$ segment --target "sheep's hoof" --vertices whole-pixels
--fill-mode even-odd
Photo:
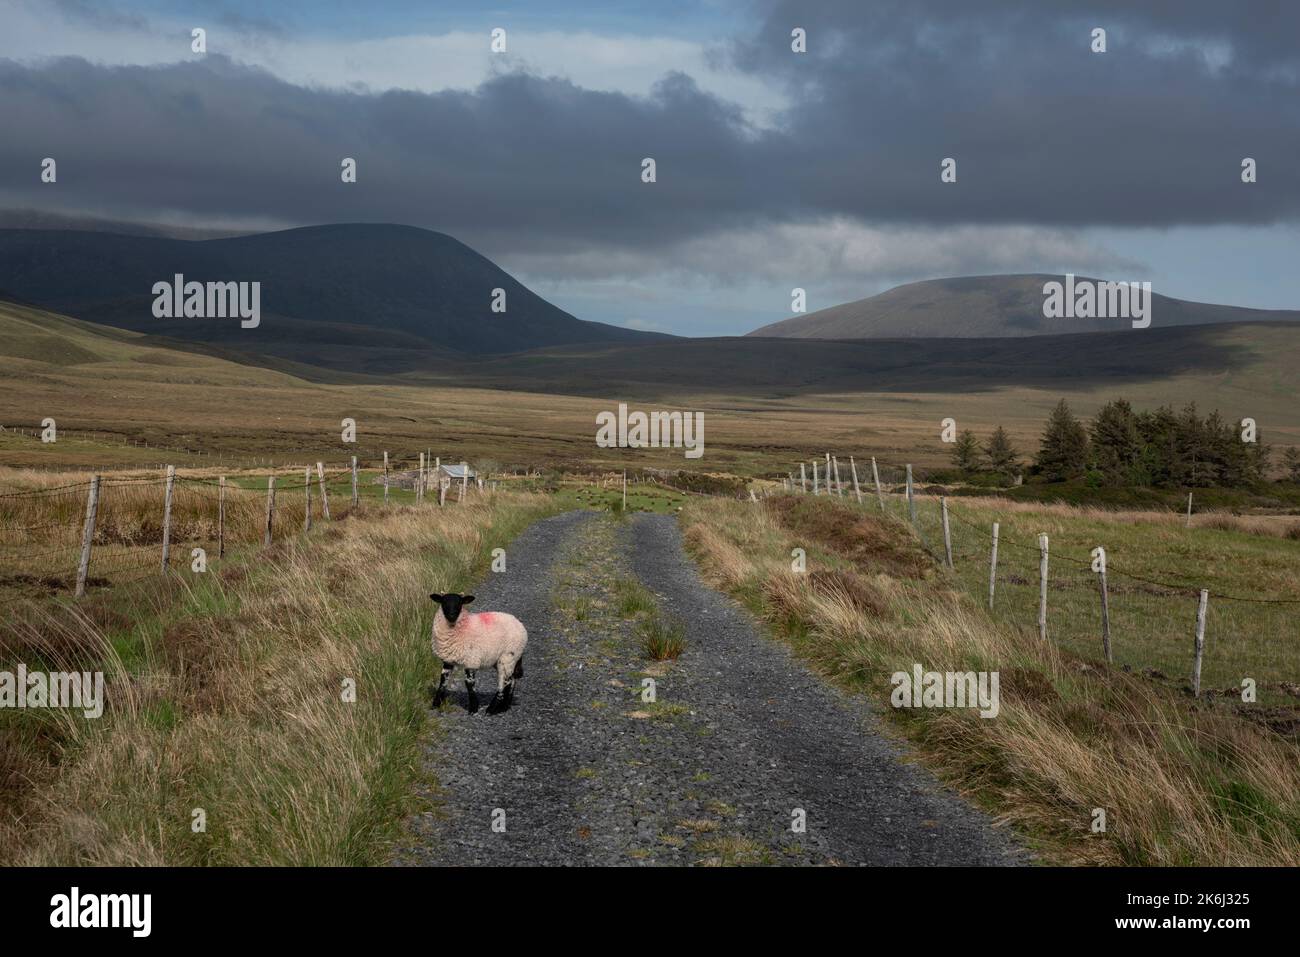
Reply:
[[[509,698],[497,694],[490,703],[487,709],[487,714],[492,715],[498,714],[504,712],[509,709],[511,703]]]
[[[476,696],[471,696],[468,701],[467,706],[467,712],[472,715],[478,712],[479,708],[479,702]]]

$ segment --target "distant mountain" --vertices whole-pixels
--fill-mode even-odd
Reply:
[[[1270,423],[1290,422],[1300,382],[1300,325],[1293,323],[1242,323],[1149,329],[1142,348],[1134,349],[1130,333],[1024,337],[836,341],[759,338],[687,338],[641,343],[604,343],[551,347],[520,353],[451,358],[398,375],[337,372],[277,359],[252,368],[239,354],[210,344],[186,344],[0,302],[0,381],[18,390],[48,388],[62,375],[77,386],[69,394],[84,398],[86,382],[152,407],[154,417],[169,414],[152,387],[234,383],[263,390],[299,380],[347,385],[474,388],[626,399],[633,397],[673,404],[682,396],[722,396],[720,410],[744,395],[760,400],[802,395],[898,394],[897,414],[911,417],[919,394],[977,397],[1006,392],[1006,407],[1013,416],[1024,390],[1046,389],[1049,394],[1124,395],[1148,406],[1197,400],[1207,408],[1248,409]],[[846,421],[858,421],[860,414],[845,407]],[[132,382],[151,384],[142,388],[126,388]],[[859,422],[850,429],[875,428]]]
[[[715,393],[770,397],[861,392],[934,393],[972,395],[1014,387],[1109,389],[1127,394],[1139,383],[1167,382],[1178,378],[1198,384],[1204,394],[1230,385],[1244,395],[1289,401],[1300,378],[1300,323],[1245,323],[1145,329],[1142,348],[1133,348],[1132,332],[1053,336],[835,341],[812,339],[789,341],[758,337],[684,338],[658,343],[556,347],[505,356],[485,356],[452,369],[411,372],[401,380],[467,386],[599,396],[647,395],[666,398],[673,395]]]
[[[967,277],[928,280],[899,286],[877,295],[769,324],[747,334],[756,337],[839,339],[1016,337],[1094,332],[1114,332],[1133,328],[1127,321],[1116,319],[1045,318],[1043,285],[1050,281],[1064,282],[1062,275],[1023,274]],[[1263,310],[1192,302],[1166,297],[1152,290],[1152,328],[1252,321],[1300,321],[1300,310]],[[1085,276],[1075,280],[1095,281]]]
[[[0,229],[0,286],[24,301],[84,320],[184,341],[213,344],[253,356],[271,357],[343,371],[381,374],[425,368],[458,355],[502,354],[560,344],[649,342],[669,337],[580,320],[540,298],[476,251],[444,234],[407,226],[340,224],[200,241],[86,231]],[[181,273],[186,281],[261,282],[261,325],[246,330],[234,319],[158,319],[152,314],[153,285]],[[493,289],[505,289],[506,312],[492,312]]]

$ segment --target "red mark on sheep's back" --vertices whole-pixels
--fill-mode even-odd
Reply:
[[[459,617],[454,627],[462,633],[471,633],[480,629],[490,627],[496,617],[496,613],[487,612],[481,613],[474,613],[464,612]]]

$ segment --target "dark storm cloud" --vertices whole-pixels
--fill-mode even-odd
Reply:
[[[909,2],[769,3],[755,32],[725,50],[733,68],[768,77],[787,91],[793,104],[773,130],[748,127],[739,109],[699,90],[689,76],[668,73],[650,98],[581,89],[562,79],[501,73],[473,91],[357,93],[302,88],[217,57],[164,67],[100,67],[70,58],[31,67],[0,60],[0,197],[4,204],[134,215],[183,210],[199,219],[248,217],[289,222],[400,221],[438,228],[497,252],[648,248],[715,231],[842,214],[881,224],[1027,223],[1053,226],[1251,223],[1294,219],[1300,209],[1300,181],[1293,170],[1300,146],[1296,43],[1300,4],[1153,3],[1138,12],[1118,0],[1077,4]],[[58,185],[39,183],[39,162],[46,155],[59,160]],[[359,162],[359,183],[342,185],[338,165],[345,155]],[[1089,53],[1089,29],[1109,30],[1109,53]],[[1243,156],[1259,160],[1260,183],[1240,184]],[[658,161],[658,184],[640,183],[640,161],[647,155]],[[810,53],[790,52],[790,28],[808,29]],[[958,160],[958,184],[939,183],[940,159]]]
[[[1061,225],[1172,225],[1293,219],[1300,208],[1300,185],[1292,160],[1300,146],[1299,5],[1274,3],[1119,2],[1060,3],[956,0],[831,1],[773,3],[755,37],[735,44],[734,60],[743,70],[778,74],[795,94],[796,105],[785,118],[784,131],[801,149],[800,199],[816,209],[836,203],[847,213],[888,220],[997,222],[1010,220]],[[943,156],[958,160],[958,184],[940,188],[937,172]],[[1240,161],[1249,155],[1260,163],[1260,182],[1250,187],[1240,183]],[[809,54],[790,56],[790,30],[798,25],[808,31]],[[1108,52],[1092,53],[1091,28],[1107,29]]]
[[[471,92],[357,94],[301,88],[212,56],[199,64],[104,68],[68,58],[33,70],[0,60],[0,92],[6,136],[0,144],[0,183],[10,205],[96,209],[116,214],[142,210],[192,210],[196,215],[274,217],[293,222],[372,220],[415,222],[463,234],[544,237],[545,243],[660,240],[763,213],[762,192],[745,174],[755,151],[764,152],[763,137],[751,142],[736,108],[705,95],[685,75],[668,75],[649,99],[588,91],[563,81],[515,73],[498,76]],[[662,183],[647,187],[639,180],[645,155],[658,161]],[[58,160],[58,184],[39,183],[40,160],[47,155]],[[355,186],[340,182],[341,158],[355,157],[360,172]]]

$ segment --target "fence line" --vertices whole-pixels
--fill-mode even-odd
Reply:
[[[1201,695],[1200,674],[1205,655],[1207,619],[1218,602],[1222,640],[1231,640],[1236,651],[1231,660],[1254,660],[1239,667],[1276,672],[1276,662],[1260,644],[1261,636],[1283,636],[1294,631],[1294,623],[1276,617],[1300,600],[1294,593],[1248,595],[1208,588],[1192,580],[1169,581],[1114,565],[1099,544],[1089,559],[1075,557],[1058,548],[1051,549],[1052,567],[1064,565],[1064,573],[1049,574],[1047,535],[1039,533],[1037,542],[1022,541],[1007,533],[998,521],[977,520],[951,497],[939,494],[934,516],[918,513],[918,497],[910,465],[888,466],[872,457],[872,475],[881,511],[913,529],[921,545],[936,561],[969,585],[970,562],[977,561],[987,564],[987,608],[999,618],[1026,626],[1032,619],[1040,638],[1047,639],[1050,596],[1085,588],[1091,595],[1091,609],[1077,597],[1065,601],[1054,617],[1065,623],[1054,628],[1054,643],[1077,645],[1086,639],[1086,620],[1095,622],[1088,653],[1096,649],[1107,664],[1114,664],[1118,651],[1131,661],[1136,655],[1158,665],[1164,660],[1185,662],[1174,668],[1189,676],[1192,694]],[[1192,659],[1171,652],[1171,635],[1189,637],[1195,632]],[[1197,597],[1199,603],[1173,615],[1163,606],[1166,601]],[[970,548],[969,536],[955,540],[953,524],[976,532],[983,547]],[[927,523],[942,535],[942,553],[931,548],[926,533]],[[903,509],[887,507],[880,476],[888,470],[891,488],[889,498]],[[1126,646],[1123,636],[1137,630],[1144,643]],[[1276,686],[1289,695],[1296,695],[1296,684],[1285,681]],[[1034,591],[1034,611],[1025,610],[1026,591]],[[999,563],[999,549],[1008,550],[1014,561]],[[824,491],[814,482],[811,494],[834,494],[829,484]],[[979,508],[997,519],[996,504]],[[810,494],[792,482],[787,487],[795,494]],[[1226,612],[1231,605],[1243,608],[1243,612]],[[1003,600],[999,583],[1010,589]],[[1257,607],[1261,611],[1245,613],[1247,607]],[[821,459],[811,458],[815,471]],[[1029,555],[1039,558],[1030,565]]]
[[[322,461],[306,468],[299,482],[283,474],[244,475],[232,483],[227,475],[184,475],[168,465],[163,476],[95,474],[89,481],[0,492],[0,586],[37,587],[40,593],[0,598],[0,606],[39,600],[67,589],[76,598],[103,584],[118,585],[148,576],[134,573],[151,566],[157,576],[198,561],[197,550],[223,560],[227,544],[269,545],[302,508],[303,529],[310,528],[313,484],[319,489],[322,519],[331,520],[329,492],[345,488],[342,513],[334,505],[336,519],[379,504],[379,486],[372,484],[364,506],[359,462],[354,456],[344,467],[327,469]],[[479,495],[490,493],[497,485],[479,478],[474,487]],[[467,470],[461,480],[461,501],[468,501]],[[264,492],[248,485],[265,477],[269,488]],[[390,488],[383,487],[383,502],[388,505]]]

